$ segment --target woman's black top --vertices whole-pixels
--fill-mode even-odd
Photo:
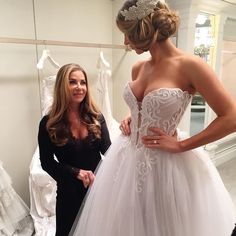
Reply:
[[[42,168],[57,182],[56,220],[56,236],[68,236],[70,230],[83,201],[88,189],[84,187],[83,182],[76,177],[79,169],[89,170],[94,171],[101,159],[101,154],[105,153],[111,143],[108,131],[104,117],[101,115],[99,120],[101,127],[101,139],[96,139],[92,133],[88,130],[88,136],[84,139],[75,139],[70,131],[68,132],[68,142],[63,146],[57,146],[51,141],[46,128],[46,124],[48,120],[48,116],[44,116],[40,122],[39,129],[38,138],[40,159]]]
[[[78,169],[81,169],[94,171],[98,164],[101,159],[100,153],[104,154],[110,145],[111,143],[108,130],[106,124],[104,117],[103,118],[102,114],[99,120],[101,127],[101,139],[92,139],[90,134],[84,139],[76,139],[71,135],[68,140],[67,144],[63,146],[57,146],[51,141],[48,133],[46,127],[48,116],[44,116],[40,122],[39,129],[38,138],[40,158],[41,164],[43,169],[59,184],[71,179],[75,179]]]

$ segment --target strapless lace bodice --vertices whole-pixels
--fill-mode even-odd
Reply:
[[[140,138],[144,135],[148,134],[148,127],[158,127],[168,134],[173,135],[188,105],[192,97],[187,91],[183,91],[178,88],[161,88],[154,90],[150,92],[143,98],[142,102],[138,102],[131,89],[129,83],[125,86],[124,94],[124,98],[130,109],[132,122],[131,123],[131,142],[138,146],[142,145]]]

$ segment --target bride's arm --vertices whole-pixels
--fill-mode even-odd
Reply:
[[[196,148],[209,143],[217,140],[233,132],[236,132],[236,103],[222,85],[211,68],[204,62],[199,58],[192,57],[187,59],[187,64],[184,65],[186,69],[186,73],[192,86],[202,95],[208,104],[216,114],[217,117],[202,131],[195,135],[191,137],[181,141],[177,141],[176,138],[171,137],[166,134],[158,128],[150,129],[155,133],[152,137],[150,136],[143,137],[143,143],[148,147],[154,148],[158,148],[172,152],[181,152]],[[157,139],[157,142],[153,141]]]
[[[191,82],[193,86],[204,98],[208,104],[216,114],[217,117],[201,132],[197,134],[190,138],[180,142],[181,150],[189,150],[206,144],[217,140],[231,133],[236,131],[236,103],[222,85],[211,68],[200,58],[195,58],[190,60],[188,69],[188,73],[191,74]],[[194,73],[190,72],[194,70]]]

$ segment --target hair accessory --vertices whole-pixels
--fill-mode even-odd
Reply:
[[[139,19],[139,20],[145,17],[151,13],[154,12],[155,7],[156,9],[156,4],[161,0],[138,0],[136,4],[136,5],[129,7],[129,9],[128,10],[124,10],[120,12],[125,18],[126,21]],[[162,0],[163,2],[165,1],[163,0]]]

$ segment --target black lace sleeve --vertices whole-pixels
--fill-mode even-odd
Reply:
[[[103,115],[102,114],[100,119],[101,129],[101,136],[100,147],[100,151],[103,155],[105,153],[111,144],[110,136],[109,133],[106,123],[105,119]]]
[[[46,116],[41,119],[39,126],[38,139],[39,148],[40,160],[43,171],[44,170],[54,179],[58,182],[62,181],[69,178],[75,178],[78,173],[79,169],[71,166],[62,164],[57,161],[54,157],[54,145],[51,141],[48,133],[46,129],[46,124],[48,119]]]

